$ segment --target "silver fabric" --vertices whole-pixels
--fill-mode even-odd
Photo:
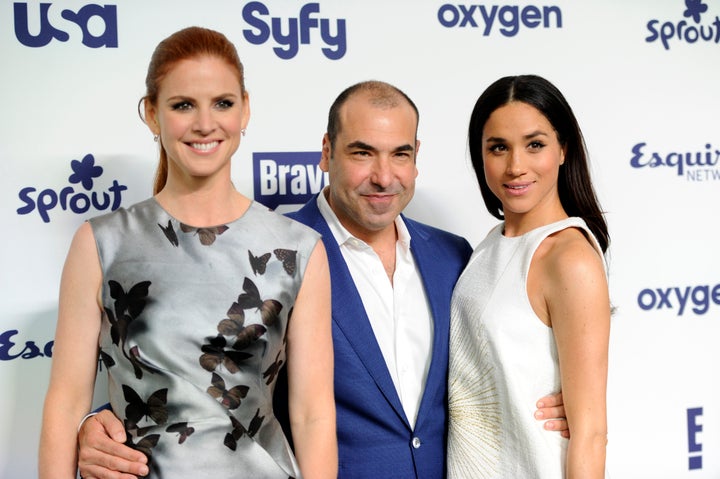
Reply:
[[[310,229],[254,203],[242,217],[226,225],[200,229],[181,224],[151,198],[133,206],[90,220],[97,244],[103,274],[102,305],[104,310],[100,342],[102,364],[109,376],[109,393],[113,411],[125,422],[129,444],[148,455],[152,478],[212,477],[217,478],[283,478],[300,476],[296,462],[271,408],[277,370],[285,363],[285,337],[287,325],[309,256],[320,236]]]

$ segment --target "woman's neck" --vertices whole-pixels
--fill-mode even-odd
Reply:
[[[228,182],[223,186],[215,186],[211,188],[200,188],[194,189],[178,187],[169,182],[155,197],[158,202],[171,216],[188,225],[198,227],[207,227],[230,223],[243,215],[251,205],[251,200],[237,191],[232,184]]]

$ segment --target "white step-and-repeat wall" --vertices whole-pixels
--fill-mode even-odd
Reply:
[[[34,478],[42,403],[49,377],[60,271],[74,230],[87,218],[149,197],[158,150],[136,112],[150,53],[162,38],[182,27],[198,24],[224,32],[237,46],[246,67],[253,114],[248,131],[234,160],[233,179],[240,191],[282,212],[295,208],[326,181],[316,167],[330,103],[343,88],[363,79],[380,79],[396,84],[415,100],[421,112],[419,170],[416,195],[408,209],[408,215],[463,235],[475,245],[495,222],[483,206],[467,154],[467,121],[476,98],[493,80],[509,74],[536,73],[554,82],[569,98],[586,136],[595,182],[611,231],[610,270],[611,297],[617,308],[612,327],[609,390],[609,467],[614,478],[720,478],[720,254],[718,250],[720,187],[720,0],[658,0],[324,1],[112,1],[0,1],[1,118],[0,159],[0,478]],[[99,373],[96,404],[104,403],[104,371]]]

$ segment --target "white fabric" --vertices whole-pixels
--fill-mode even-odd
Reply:
[[[379,257],[369,245],[352,235],[343,227],[330,207],[324,195],[320,194],[318,198],[318,207],[338,244],[363,303],[374,333],[410,425],[414,426],[424,389],[430,363],[433,338],[433,327],[430,309],[420,275],[410,249],[410,235],[402,219],[398,216],[395,222],[398,234],[395,270],[391,284]]]
[[[534,313],[527,295],[527,275],[534,252],[543,240],[552,233],[574,226],[586,231],[598,250],[597,243],[582,219],[569,218],[538,228],[518,237],[502,236],[503,223],[494,228],[475,250],[455,289],[452,302],[450,343],[449,398],[448,478],[541,478],[556,479],[564,477],[567,442],[558,432],[544,431],[542,422],[533,418],[536,402],[540,397],[560,391],[559,365],[553,332]]]

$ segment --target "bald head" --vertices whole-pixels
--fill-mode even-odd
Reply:
[[[341,115],[342,108],[350,98],[363,97],[367,100],[369,104],[376,108],[383,109],[388,109],[395,108],[402,105],[410,105],[415,114],[416,120],[416,130],[419,119],[418,109],[412,100],[402,91],[389,83],[371,80],[358,83],[347,88],[336,98],[330,109],[328,118],[327,133],[331,147],[335,145],[335,141],[342,128]]]

